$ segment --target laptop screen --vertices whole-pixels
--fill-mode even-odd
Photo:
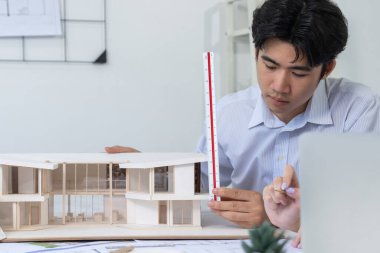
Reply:
[[[304,253],[339,253],[380,252],[380,134],[308,134],[300,137],[300,173],[301,195],[301,210],[302,244]]]

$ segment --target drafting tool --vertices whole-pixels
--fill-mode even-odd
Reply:
[[[206,130],[207,134],[208,162],[209,194],[209,199],[212,200],[220,201],[220,197],[213,194],[212,189],[220,187],[219,172],[218,142],[217,139],[216,114],[215,92],[214,71],[214,54],[211,52],[207,52],[203,54],[204,76],[205,100],[206,122],[207,126]]]

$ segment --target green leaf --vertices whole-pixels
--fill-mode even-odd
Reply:
[[[257,227],[253,227],[253,228],[249,230],[249,237],[251,244],[251,246],[244,242],[242,242],[242,247],[246,253],[282,253],[284,245],[287,243],[287,239],[280,243],[280,241],[283,237],[283,230],[279,234],[275,227],[267,221],[264,221],[261,225]]]
[[[243,241],[242,242],[242,246],[245,252],[248,253],[252,253],[253,251],[253,250],[248,244]]]

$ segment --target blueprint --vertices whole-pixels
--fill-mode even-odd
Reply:
[[[58,253],[103,253],[126,252],[130,251],[126,249],[133,249],[131,253],[195,253],[244,253],[240,240],[138,240],[134,241],[103,241],[81,242],[46,242],[34,243],[30,242],[18,243],[0,243],[0,252],[5,253],[13,253],[17,252],[32,253],[47,253],[51,252]],[[303,252],[299,249],[292,248],[289,241],[284,250],[285,253],[301,253]]]
[[[5,37],[34,36],[53,36],[62,35],[61,26],[59,4],[59,0],[0,0],[0,36]]]

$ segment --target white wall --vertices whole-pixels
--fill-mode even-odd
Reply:
[[[380,30],[378,26],[378,11],[380,8],[380,2],[373,0],[365,0],[361,1],[351,0],[332,0],[337,3],[348,20],[349,36],[347,45],[345,50],[338,56],[336,68],[332,74],[333,77],[345,77],[364,84],[371,87],[375,92],[380,93],[380,86],[379,79],[380,67],[379,60]],[[236,84],[231,85],[241,89],[246,88],[251,83],[257,83],[257,80],[252,80],[251,76],[249,62],[252,58],[249,54],[249,46],[247,37],[241,37],[236,42]],[[244,16],[245,8],[240,8],[240,17]],[[240,20],[239,25],[243,24],[244,20]],[[223,83],[224,87],[231,84]]]
[[[347,46],[345,51],[338,57],[337,66],[334,72],[334,76],[342,76],[347,77],[353,80],[361,82],[369,86],[374,90],[380,93],[379,75],[380,71],[379,57],[380,33],[378,17],[379,17],[378,11],[380,8],[380,2],[373,0],[364,0],[360,1],[350,0],[335,0],[348,20],[349,32],[349,37]]]
[[[203,89],[202,52],[212,48],[209,17],[205,18],[207,13],[217,11],[223,0],[137,0],[108,0],[108,47],[109,63],[105,65],[76,64],[12,63],[0,63],[1,82],[0,103],[0,152],[93,152],[102,151],[104,146],[116,144],[129,145],[145,151],[193,151],[203,127]]]
[[[0,63],[1,82],[0,103],[0,152],[101,152],[104,146],[116,144],[129,145],[145,151],[193,151],[203,127],[204,115],[202,52],[210,49],[216,53],[216,68],[217,98],[226,93],[222,62],[226,60],[221,53],[225,45],[224,34],[224,0],[108,0],[108,45],[109,63],[103,66],[85,64]],[[380,2],[372,0],[357,1],[351,0],[336,0],[349,21],[350,36],[346,51],[339,56],[334,76],[343,76],[365,83],[380,93],[380,85],[377,81],[380,70],[378,47],[380,43],[380,31],[377,27],[376,17]],[[250,79],[249,67],[245,78],[243,68],[247,64],[245,60],[237,71],[243,83]],[[243,50],[245,54],[249,54],[249,50]]]

